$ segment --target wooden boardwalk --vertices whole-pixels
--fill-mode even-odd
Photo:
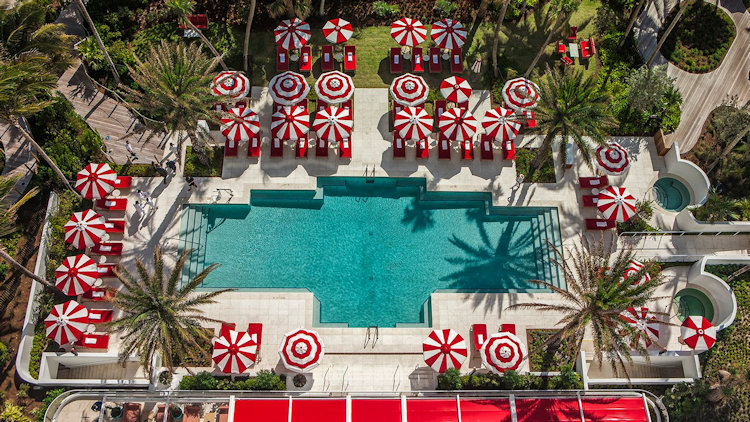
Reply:
[[[0,124],[0,141],[3,145],[5,157],[5,165],[2,172],[2,176],[13,177],[20,176],[13,191],[9,194],[8,199],[13,202],[20,198],[26,190],[31,179],[36,169],[37,163],[35,154],[32,152],[29,144],[16,129],[8,124]]]

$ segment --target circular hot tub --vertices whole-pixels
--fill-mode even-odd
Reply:
[[[660,205],[663,209],[676,212],[680,211],[690,204],[690,194],[686,186],[680,181],[671,177],[664,177],[659,179],[654,184],[653,189],[655,202]]]
[[[699,290],[691,288],[687,288],[678,292],[674,297],[674,301],[677,306],[677,314],[680,319],[683,320],[690,316],[702,316],[711,321],[713,320],[714,314],[713,304],[706,294]]]

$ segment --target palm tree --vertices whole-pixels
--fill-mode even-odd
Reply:
[[[650,65],[652,61],[655,57],[664,43],[691,2],[691,0],[687,0],[683,6],[681,6],[678,0],[676,7],[680,8],[679,9],[676,15],[659,40],[656,46],[646,62],[646,66]]]
[[[738,212],[738,205],[737,200],[729,198],[725,198],[714,189],[712,189],[703,205],[695,210],[696,218],[706,220],[711,223],[719,221],[734,221],[739,220],[741,216]]]
[[[223,70],[228,70],[228,68],[224,61],[222,56],[205,36],[188,18],[188,16],[194,13],[195,5],[195,0],[167,0],[165,5],[178,14],[185,25],[186,25],[197,34],[202,41],[217,59]]]
[[[131,355],[138,354],[142,364],[147,370],[150,377],[154,374],[152,364],[154,357],[159,356],[164,366],[174,373],[175,359],[188,357],[197,360],[203,357],[211,357],[204,345],[210,343],[210,338],[200,324],[207,322],[221,322],[204,316],[199,308],[205,304],[216,303],[213,298],[232,289],[224,289],[202,293],[194,292],[204,280],[220,264],[212,264],[180,287],[180,279],[191,250],[182,253],[171,273],[165,279],[163,271],[165,266],[158,246],[154,251],[154,262],[153,273],[149,271],[140,259],[136,259],[137,278],[122,268],[116,275],[126,289],[120,291],[110,299],[112,304],[123,311],[124,316],[110,323],[109,327],[115,332],[121,333],[122,343],[119,357],[122,363]]]
[[[286,17],[291,18],[296,17],[300,19],[304,19],[310,14],[311,0],[276,0],[267,6],[270,15],[274,18],[278,18],[285,15]]]
[[[731,153],[734,149],[750,131],[750,125],[748,125],[731,140],[721,152],[717,158],[707,167],[706,173],[712,173],[716,166]]]
[[[537,54],[532,61],[524,75],[524,77],[528,78],[554,36],[560,31],[563,25],[567,22],[570,17],[579,7],[581,0],[552,0],[548,10],[549,15],[556,16],[556,20],[553,26],[550,30],[546,39]]]
[[[88,12],[85,5],[82,0],[75,0],[76,5],[85,20],[92,31],[95,39],[98,45],[106,59],[109,65],[112,72],[114,78],[118,86],[122,84],[117,70],[111,58],[108,53],[95,25]]]
[[[247,21],[244,39],[243,52],[243,68],[246,73],[250,70],[248,68],[249,64],[248,58],[249,54],[249,46],[251,29],[255,11],[256,7],[256,0],[251,0],[250,5],[250,9]]]
[[[125,91],[129,93],[137,107],[142,113],[150,114],[152,118],[165,122],[168,131],[186,131],[201,162],[208,166],[208,159],[205,154],[204,133],[198,133],[198,120],[216,121],[217,117],[211,108],[218,98],[211,93],[210,85],[213,79],[213,70],[219,58],[209,58],[203,52],[200,44],[169,43],[163,40],[159,45],[151,46],[150,52],[143,62],[135,56],[136,68],[128,67],[129,73],[142,90],[136,90],[126,87]]]
[[[16,129],[54,171],[65,186],[79,196],[78,192],[74,190],[63,173],[37,142],[21,122],[26,118],[40,111],[54,102],[50,97],[50,90],[57,86],[57,77],[49,71],[48,60],[45,56],[29,53],[16,63],[0,60],[0,120],[8,123]]]
[[[590,166],[592,147],[584,137],[589,137],[602,146],[606,141],[605,136],[607,130],[615,126],[615,120],[611,111],[611,102],[609,94],[605,91],[597,89],[595,80],[590,77],[585,77],[581,69],[551,69],[547,67],[547,76],[540,86],[540,99],[536,113],[537,122],[541,132],[546,134],[540,147],[531,164],[532,170],[538,169],[547,157],[553,141],[557,135],[562,137],[558,155],[560,160],[564,163],[567,155],[567,144],[572,140],[578,148],[585,162]]]
[[[626,40],[629,34],[632,29],[642,7],[646,0],[638,0],[638,2],[633,8],[631,12],[627,26],[624,34],[619,42],[618,47],[622,47]]]
[[[504,0],[503,5],[495,25],[492,52],[492,59],[493,73],[494,77],[498,77],[498,70],[497,61],[498,53],[497,51],[499,43],[499,35],[500,31],[507,9],[510,0]]]
[[[621,370],[628,376],[624,363],[632,361],[630,350],[634,349],[644,356],[649,356],[645,348],[637,338],[637,331],[618,317],[628,308],[646,306],[653,298],[653,293],[662,282],[661,277],[654,275],[656,264],[648,261],[641,271],[623,280],[622,276],[634,255],[632,249],[622,249],[615,255],[616,242],[612,241],[607,245],[601,240],[592,244],[583,239],[581,246],[575,245],[565,258],[561,251],[553,247],[555,255],[553,261],[562,274],[567,284],[567,290],[541,280],[531,281],[553,291],[560,300],[553,303],[530,302],[511,305],[505,309],[530,309],[542,312],[555,312],[562,315],[558,322],[559,330],[539,347],[544,348],[559,345],[563,342],[574,345],[574,357],[579,354],[586,330],[591,333],[595,359],[601,367],[605,355],[615,373]],[[644,274],[652,275],[651,280],[637,284]],[[659,312],[651,312],[657,315],[668,316]]]

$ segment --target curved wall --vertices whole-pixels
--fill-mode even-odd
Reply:
[[[664,157],[666,168],[666,173],[675,176],[686,184],[692,195],[690,205],[701,205],[706,201],[710,187],[710,182],[703,170],[693,163],[680,157],[679,146],[675,143],[670,150],[666,153]],[[668,176],[664,174],[659,177]]]
[[[711,299],[714,309],[714,317],[711,323],[716,326],[718,330],[722,330],[732,324],[735,319],[737,311],[737,305],[736,298],[729,285],[721,279],[705,270],[705,265],[740,264],[750,264],[750,257],[744,256],[719,258],[705,257],[691,266],[688,276],[688,281],[687,288],[693,288],[702,291]]]

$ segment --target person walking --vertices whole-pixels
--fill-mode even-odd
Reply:
[[[156,206],[154,198],[148,193],[139,189],[137,191],[137,196],[153,209],[158,209],[158,206]]]
[[[135,211],[135,216],[138,220],[139,219],[146,215],[145,214],[145,210],[141,204],[139,200],[134,203]]]
[[[167,178],[168,174],[167,170],[158,163],[155,161],[151,161],[151,165],[155,172],[160,176],[164,178],[164,184],[167,184]]]
[[[176,160],[168,160],[166,163],[166,167],[170,170],[171,170],[174,175],[176,175],[177,171]]]
[[[129,142],[129,140],[126,140],[126,142],[125,149],[130,153],[130,157],[129,159],[130,161],[134,161],[138,159],[137,155],[134,150],[132,146]]]
[[[189,176],[185,176],[185,179],[188,184],[188,192],[192,191],[193,188],[197,188],[198,187],[195,181],[193,176],[187,175]]]

